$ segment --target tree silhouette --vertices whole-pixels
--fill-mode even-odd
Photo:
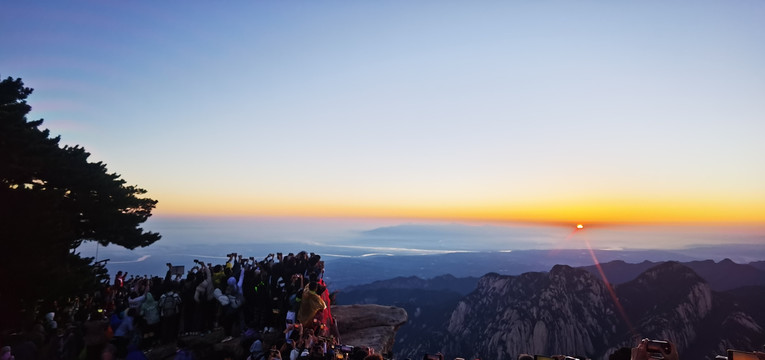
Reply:
[[[0,266],[0,317],[6,325],[19,321],[22,310],[29,311],[37,300],[49,300],[82,292],[97,283],[95,269],[90,258],[82,258],[73,251],[86,240],[98,241],[101,245],[114,244],[130,249],[147,246],[160,239],[159,233],[145,231],[138,226],[149,218],[158,201],[140,196],[147,192],[143,189],[128,185],[115,173],[109,173],[104,162],[88,162],[89,153],[79,146],[59,146],[60,136],[50,137],[48,129],[40,130],[43,120],[28,121],[26,117],[31,108],[25,100],[32,92],[32,88],[26,88],[21,80],[8,77],[0,82],[0,240],[2,244]]]

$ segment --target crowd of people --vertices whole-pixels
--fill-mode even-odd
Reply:
[[[40,306],[39,321],[20,333],[9,335],[2,339],[3,356],[20,360],[54,359],[59,360],[124,359],[146,359],[146,352],[159,345],[177,343],[176,359],[182,360],[195,358],[187,345],[188,337],[205,336],[216,330],[222,330],[225,336],[220,342],[227,342],[238,336],[248,360],[326,360],[346,356],[353,360],[383,358],[369,349],[341,349],[338,329],[330,311],[331,297],[323,278],[324,264],[319,255],[303,251],[296,254],[270,254],[261,260],[232,253],[224,264],[205,263],[196,259],[190,270],[169,263],[165,278],[136,276],[120,271],[97,291],[62,303],[55,301]]]

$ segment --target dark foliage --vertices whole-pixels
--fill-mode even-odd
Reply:
[[[109,173],[104,162],[88,162],[89,153],[79,146],[59,146],[60,137],[50,137],[48,129],[39,129],[44,120],[28,121],[26,116],[31,109],[26,100],[33,90],[25,87],[21,79],[9,78],[0,81],[0,217],[2,224],[0,231],[3,247],[3,259],[0,264],[0,306],[4,325],[17,325],[21,313],[33,309],[36,300],[52,300],[81,293],[96,284],[98,268],[87,258],[82,258],[73,251],[84,241],[98,241],[101,245],[114,244],[130,249],[151,245],[161,237],[158,233],[144,231],[139,225],[148,219],[158,201],[140,196],[147,192],[143,189],[128,185],[115,173]]]

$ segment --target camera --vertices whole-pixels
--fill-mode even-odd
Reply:
[[[672,351],[672,344],[666,341],[656,340],[649,340],[646,347],[647,352],[652,353],[660,353],[664,355],[669,355]]]
[[[331,346],[329,347],[337,352],[349,353],[353,351],[354,347],[350,345],[338,345],[332,344],[332,341],[328,342],[333,345],[329,345]]]
[[[721,356],[717,356],[720,358],[730,360],[756,360],[765,359],[765,352],[760,352],[756,351],[750,352],[740,350],[736,350],[728,349],[727,352],[727,357]]]
[[[653,340],[646,338],[641,341],[641,346],[638,346],[638,351],[643,348],[648,358],[653,359],[678,360],[678,356],[677,351],[672,343],[668,341],[658,340]]]

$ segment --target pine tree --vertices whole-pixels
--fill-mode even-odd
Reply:
[[[149,218],[158,201],[142,196],[147,190],[128,185],[117,173],[109,173],[104,162],[88,162],[89,153],[80,146],[59,146],[60,136],[50,137],[48,129],[39,129],[44,120],[27,121],[27,114],[32,110],[25,100],[32,92],[32,88],[26,88],[21,80],[8,77],[0,82],[0,240],[2,244],[0,267],[0,307],[2,323],[7,325],[18,320],[23,310],[28,312],[37,300],[49,300],[74,295],[95,285],[97,281],[97,269],[89,258],[81,258],[74,250],[84,241],[98,241],[101,245],[114,244],[130,249],[147,246],[160,239],[159,233],[145,231],[138,226]]]

